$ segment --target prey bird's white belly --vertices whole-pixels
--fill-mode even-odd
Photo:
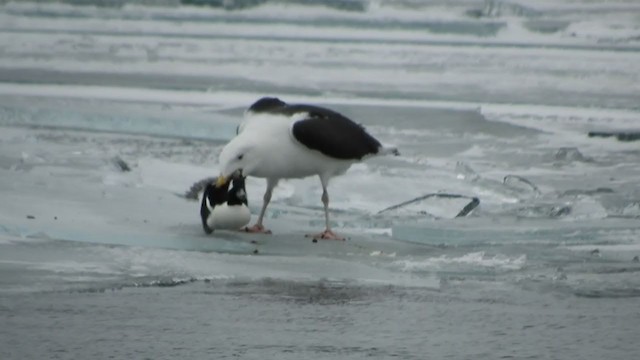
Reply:
[[[230,206],[225,203],[225,204],[218,205],[213,208],[207,220],[207,225],[214,230],[224,229],[231,230],[237,230],[249,223],[251,215],[250,211],[246,205],[234,205]]]

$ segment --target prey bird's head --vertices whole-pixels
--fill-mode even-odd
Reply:
[[[244,176],[240,175],[233,178],[232,187],[228,193],[228,205],[248,205],[247,195],[245,185],[245,181]]]

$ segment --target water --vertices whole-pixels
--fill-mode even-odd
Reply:
[[[92,358],[149,356],[162,359],[175,357],[266,358],[396,358],[421,359],[426,357],[445,358],[564,358],[576,356],[591,358],[626,358],[636,350],[634,342],[637,325],[632,302],[597,299],[578,301],[572,298],[555,298],[530,292],[523,297],[506,289],[482,283],[465,286],[461,295],[459,286],[445,287],[441,292],[391,287],[362,287],[354,284],[292,283],[273,280],[259,282],[237,282],[233,283],[199,282],[171,288],[132,288],[101,293],[81,292],[55,292],[47,294],[47,302],[35,295],[23,296],[20,307],[4,320],[3,339],[11,343],[16,355],[31,357],[69,358],[73,357]],[[6,326],[11,326],[13,333],[7,334]]]
[[[0,322],[0,359],[51,358],[258,358],[262,359],[457,358],[631,359],[640,349],[637,343],[640,257],[640,142],[587,136],[591,131],[639,133],[640,7],[633,2],[396,1],[168,1],[124,1],[0,2]],[[318,179],[284,181],[277,187],[265,222],[275,235],[263,237],[226,231],[204,236],[198,215],[199,204],[181,197],[195,182],[217,174],[217,154],[234,132],[245,107],[263,95],[329,106],[364,124],[383,143],[398,146],[403,156],[371,159],[332,181],[330,189],[333,225],[348,241],[313,243],[303,236],[324,226]],[[264,180],[248,179],[248,196],[253,215],[260,209]],[[457,197],[433,196],[390,211],[380,211],[426,194],[451,193]],[[456,217],[474,196],[481,203],[466,216]],[[124,172],[117,161],[124,161],[132,171]]]

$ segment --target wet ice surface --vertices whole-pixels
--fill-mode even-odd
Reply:
[[[0,358],[42,358],[175,357],[306,358],[629,358],[638,352],[637,338],[640,255],[640,142],[588,136],[589,132],[639,132],[637,99],[640,64],[635,3],[534,3],[529,6],[496,2],[418,2],[409,9],[385,3],[345,12],[336,1],[324,7],[275,3],[235,11],[179,6],[173,7],[126,6],[118,8],[50,4],[8,3],[0,8]],[[329,106],[364,124],[381,142],[399,146],[402,157],[370,159],[330,183],[333,225],[349,240],[313,243],[303,235],[323,228],[319,183],[315,178],[281,182],[266,217],[274,236],[261,236],[221,231],[205,237],[198,216],[199,203],[182,196],[196,181],[217,175],[217,154],[233,133],[245,107],[263,94]],[[251,178],[247,183],[251,212],[258,213],[265,181]],[[455,218],[474,196],[481,203],[467,215]],[[423,197],[390,212],[380,210]],[[455,194],[463,197],[431,196],[427,194]]]

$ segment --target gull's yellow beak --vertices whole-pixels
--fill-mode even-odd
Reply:
[[[227,184],[228,180],[225,176],[221,175],[217,177],[216,183],[216,187],[221,187]]]

